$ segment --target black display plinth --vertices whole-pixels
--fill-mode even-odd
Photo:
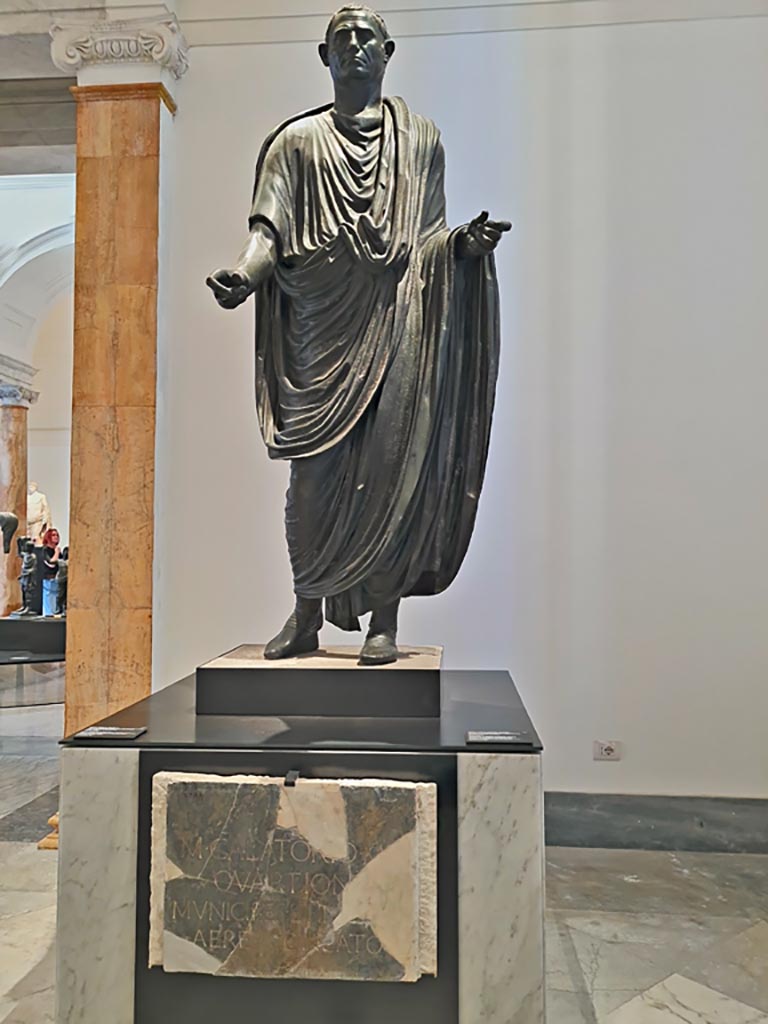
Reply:
[[[441,712],[440,717],[352,716],[267,715],[199,715],[196,710],[196,679],[192,675],[101,721],[97,725],[146,729],[137,739],[69,737],[63,742],[73,746],[103,746],[142,749],[158,747],[204,749],[278,749],[301,750],[329,748],[356,750],[382,749],[438,752],[451,754],[484,751],[539,754],[543,748],[511,677],[507,671],[442,670],[441,677]],[[479,746],[468,741],[468,735],[475,732],[498,733],[498,742],[485,742]]]
[[[51,662],[64,660],[66,644],[66,619],[26,617],[7,617],[0,619],[0,663],[14,663],[22,661]]]
[[[196,714],[202,715],[309,716],[340,718],[392,717],[439,718],[441,710],[441,685],[440,678],[441,648],[402,648],[397,663],[381,666],[359,666],[358,649],[351,647],[333,647],[282,661],[268,661],[263,658],[263,645],[244,645],[198,668],[196,674]]]

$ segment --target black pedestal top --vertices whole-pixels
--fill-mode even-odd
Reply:
[[[401,648],[396,662],[379,666],[359,666],[357,647],[330,647],[308,655],[273,661],[264,659],[264,645],[243,645],[198,668],[196,674],[196,709],[198,715],[226,715],[270,717],[390,718],[430,717],[439,719],[441,711],[441,648]]]
[[[510,675],[504,671],[442,671],[442,713],[440,718],[378,718],[280,717],[197,715],[195,707],[195,678],[191,675],[97,724],[105,726],[144,727],[148,730],[136,739],[68,737],[63,743],[78,746],[129,746],[143,748],[167,747],[213,749],[395,750],[447,752],[493,752],[537,753],[543,748]],[[485,733],[484,742],[468,742],[468,733]]]
[[[56,662],[65,660],[66,634],[66,619],[27,617],[22,618],[14,616],[0,619],[0,664],[7,664],[41,662]]]

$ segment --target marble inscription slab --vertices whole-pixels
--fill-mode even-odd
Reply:
[[[149,964],[169,971],[266,978],[300,978],[412,982],[424,974],[437,974],[436,784],[382,780],[300,780],[288,787],[280,777],[160,772],[153,779],[150,938]]]

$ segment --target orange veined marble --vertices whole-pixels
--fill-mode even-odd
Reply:
[[[173,101],[158,83],[134,85],[77,87],[72,90],[78,103],[75,310],[70,547],[72,551],[68,598],[66,732],[75,731],[146,696],[151,691],[153,518],[157,325],[158,215],[161,101],[174,110]]]
[[[3,565],[0,574],[0,615],[4,616],[21,607],[22,600],[19,582],[20,562],[16,555],[15,539],[24,534],[26,526],[27,483],[27,421],[28,411],[25,406],[0,405],[0,511],[13,513],[19,520],[19,528],[13,540],[10,555],[3,556]]]

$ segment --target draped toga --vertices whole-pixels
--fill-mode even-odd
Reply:
[[[458,261],[454,253],[455,234],[445,225],[444,152],[436,127],[397,98],[385,100],[383,122],[371,128],[324,107],[280,125],[264,143],[258,162],[250,224],[263,223],[274,233],[279,258],[274,273],[256,292],[256,398],[260,427],[271,458],[292,460],[286,510],[286,529],[296,595],[325,599],[325,618],[346,630],[358,629],[357,616],[404,596],[435,594],[449,586],[463,561],[473,529],[487,455],[499,352],[498,294],[493,256]]]

